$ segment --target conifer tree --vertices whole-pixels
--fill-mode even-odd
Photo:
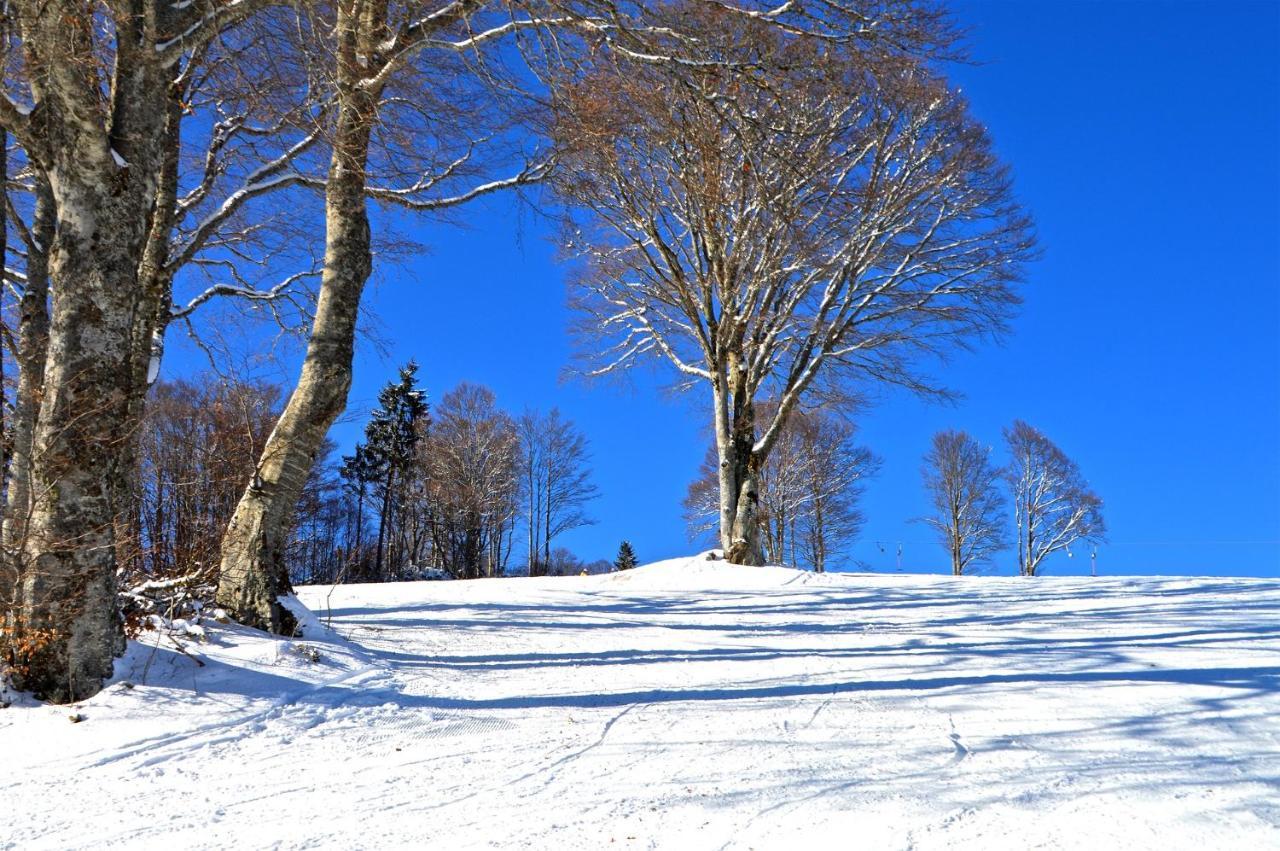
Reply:
[[[617,570],[628,570],[634,568],[639,564],[629,541],[624,540],[621,544],[614,565]]]
[[[378,482],[382,491],[382,503],[379,515],[379,528],[374,570],[377,578],[384,579],[384,557],[389,520],[397,503],[398,491],[408,479],[419,437],[427,419],[428,409],[424,392],[416,386],[417,364],[411,360],[400,371],[398,380],[387,384],[379,394],[379,404],[366,428],[365,450],[371,479]]]

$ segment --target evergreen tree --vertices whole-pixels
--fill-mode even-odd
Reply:
[[[397,505],[397,496],[409,477],[419,437],[427,422],[428,408],[424,392],[416,386],[417,364],[411,360],[400,371],[398,380],[387,384],[379,394],[378,405],[366,427],[365,449],[370,473],[381,489],[382,503],[379,515],[379,529],[374,570],[378,578],[384,578],[384,564],[392,560],[384,559],[389,522]]]
[[[631,545],[628,541],[624,540],[621,544],[614,565],[617,570],[628,570],[636,567],[638,562]]]

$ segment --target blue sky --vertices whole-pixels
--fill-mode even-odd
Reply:
[[[1023,311],[1007,341],[960,355],[937,371],[965,397],[953,407],[930,404],[898,392],[887,394],[859,417],[862,441],[885,460],[865,496],[868,525],[852,555],[874,570],[893,570],[899,542],[905,570],[944,570],[947,558],[922,526],[908,522],[927,510],[918,467],[930,437],[939,428],[963,428],[999,448],[1002,427],[1019,417],[1041,428],[1075,459],[1104,501],[1111,541],[1097,552],[1100,573],[1280,575],[1280,4],[1167,2],[1089,3],[967,2],[953,4],[978,63],[952,71],[1014,170],[1018,195],[1035,216],[1044,256],[1030,270]],[[640,375],[629,388],[561,380],[570,360],[564,279],[547,227],[516,205],[498,199],[471,209],[463,228],[403,221],[429,252],[378,271],[365,303],[377,315],[385,352],[363,342],[350,407],[363,412],[398,365],[412,356],[432,399],[464,379],[490,386],[507,409],[559,406],[590,437],[602,496],[593,508],[598,524],[562,540],[585,558],[612,557],[621,538],[631,539],[642,562],[689,552],[679,501],[705,450],[707,399],[699,393],[673,399],[661,393],[665,374]],[[1051,573],[1088,572],[1087,550],[1052,558]],[[360,433],[360,422],[345,422],[332,433],[345,450]],[[1014,573],[1012,553],[1005,553],[991,572]],[[189,353],[169,362],[178,369],[193,363]]]

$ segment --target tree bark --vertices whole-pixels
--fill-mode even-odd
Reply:
[[[755,412],[754,403],[744,385],[743,371],[738,368],[740,356],[729,357],[725,376],[719,376],[712,389],[715,400],[717,445],[719,460],[721,543],[727,562],[743,565],[762,565],[764,561],[758,526],[759,504],[759,472],[764,459],[755,449]],[[730,393],[725,392],[725,385],[732,389]]]
[[[0,582],[0,612],[13,613],[20,601],[21,551],[26,535],[26,525],[31,509],[30,475],[32,442],[43,383],[49,331],[48,293],[49,289],[47,255],[54,233],[54,207],[50,187],[42,175],[37,175],[34,213],[29,230],[33,245],[29,245],[26,269],[27,279],[19,306],[19,325],[15,363],[19,370],[13,410],[10,421],[11,451],[2,534],[3,548]]]
[[[299,381],[263,450],[254,479],[246,488],[224,537],[217,602],[242,623],[288,636],[296,632],[296,619],[278,600],[292,591],[285,560],[285,550],[296,505],[329,427],[345,407],[350,386],[358,308],[363,288],[372,270],[371,238],[365,197],[366,163],[377,94],[340,80],[339,108],[332,156],[326,184],[326,250],[317,306]]]
[[[730,535],[730,543],[726,553],[726,560],[733,564],[748,565],[763,565],[765,560],[759,538],[758,512],[759,504],[759,487],[754,458],[748,456],[746,460],[746,469],[740,477],[733,524]]]
[[[122,498],[140,406],[133,403],[135,367],[131,342],[141,316],[150,320],[138,276],[153,215],[164,147],[173,68],[155,49],[152,25],[144,15],[116,18],[113,34],[115,54],[109,99],[102,96],[95,28],[90,19],[59,3],[17,5],[34,107],[19,128],[30,161],[47,177],[56,223],[47,258],[52,307],[38,408],[32,428],[27,521],[21,535],[21,597],[16,620],[28,643],[17,685],[56,702],[79,700],[98,691],[124,641],[115,602],[117,526],[125,508]]]
[[[17,685],[57,702],[78,700],[95,693],[112,670],[112,659],[124,646],[115,600],[115,525],[118,520],[122,454],[134,434],[130,403],[130,338],[137,307],[137,258],[145,221],[134,193],[115,194],[114,180],[102,184],[77,173],[53,176],[58,221],[50,255],[53,309],[41,402],[32,441],[31,508],[24,538],[21,617],[24,631],[48,636],[26,660],[27,671]]]

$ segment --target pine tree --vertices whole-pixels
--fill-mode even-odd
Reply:
[[[621,544],[614,565],[617,570],[628,570],[636,567],[638,562],[632,547],[629,541],[624,540]]]
[[[379,394],[379,404],[366,428],[365,450],[371,478],[381,486],[382,504],[379,514],[379,529],[374,569],[377,578],[384,579],[384,554],[389,521],[396,503],[397,489],[407,481],[420,434],[429,412],[424,392],[416,387],[417,364],[411,360],[400,371],[398,381],[388,383]]]

